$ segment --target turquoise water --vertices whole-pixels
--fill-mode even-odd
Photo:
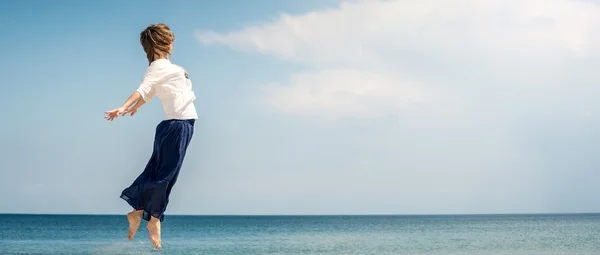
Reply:
[[[577,215],[497,215],[475,216],[167,216],[163,225],[163,250],[157,251],[151,247],[146,229],[141,227],[135,241],[127,241],[127,221],[125,216],[23,215],[2,215],[0,226],[0,254],[219,254],[322,254],[335,255],[366,254],[382,255],[393,254],[512,254],[600,254],[600,214],[581,214]]]

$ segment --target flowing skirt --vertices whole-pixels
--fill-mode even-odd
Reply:
[[[185,120],[172,120],[165,120],[158,124],[156,129],[153,153],[144,170],[130,186],[123,190],[120,197],[133,207],[136,210],[143,210],[143,219],[149,221],[152,216],[158,219],[162,222],[164,219],[164,213],[169,202],[169,197],[172,187],[176,182],[189,144],[193,135],[195,119]]]

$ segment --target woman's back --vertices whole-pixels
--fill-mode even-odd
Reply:
[[[186,71],[181,67],[172,63],[167,59],[159,59],[152,62],[148,68],[138,91],[142,96],[145,101],[149,101],[155,96],[159,98],[163,106],[164,111],[166,115],[166,119],[197,119],[197,113],[193,102],[196,98],[192,88],[192,83],[188,76]]]

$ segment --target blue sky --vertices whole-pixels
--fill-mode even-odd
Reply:
[[[158,99],[144,106],[137,115],[106,122],[102,112],[118,106],[137,88],[147,64],[138,36],[149,23],[169,23],[176,36],[172,61],[187,68],[194,85],[200,119],[179,180],[173,191],[168,214],[410,214],[600,212],[597,183],[600,150],[598,83],[595,67],[600,63],[600,38],[595,31],[600,27],[600,6],[596,2],[559,0],[549,3],[531,0],[481,4],[474,0],[443,3],[433,0],[411,1],[226,1],[131,1],[1,1],[0,22],[2,29],[0,74],[3,93],[0,158],[2,165],[0,213],[123,213],[130,209],[118,196],[143,169],[151,153],[155,126],[165,117]]]

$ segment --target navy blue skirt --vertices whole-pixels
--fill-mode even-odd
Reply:
[[[123,190],[120,197],[128,203],[136,210],[143,210],[143,219],[149,221],[152,216],[158,219],[162,222],[164,219],[164,213],[169,202],[169,196],[173,187],[177,180],[189,144],[193,135],[195,120],[173,120],[165,120],[158,124],[156,130],[153,153],[144,170],[130,186]]]

